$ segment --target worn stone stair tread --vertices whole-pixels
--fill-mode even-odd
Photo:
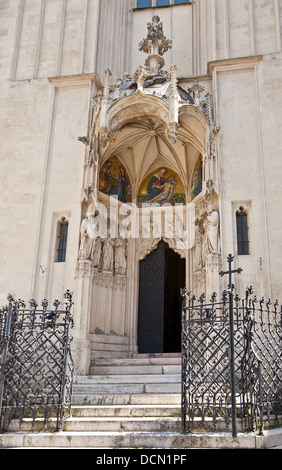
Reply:
[[[127,384],[132,384],[134,381],[134,384],[165,383],[180,383],[181,378],[179,374],[140,374],[136,375],[133,380],[133,376],[124,374],[122,375],[111,375],[89,376],[81,377],[74,382],[74,387],[84,385],[114,384],[116,385]]]
[[[76,387],[74,387],[74,395],[85,395],[85,396],[98,394],[103,395],[116,395],[120,394],[122,395],[127,394],[131,395],[136,394],[164,394],[166,391],[172,393],[176,394],[181,393],[181,384],[175,383],[150,383],[146,384],[142,383],[138,384],[106,384],[80,384]]]
[[[144,364],[134,365],[100,365],[92,366],[90,370],[90,376],[115,375],[139,375],[158,374],[162,375],[177,374],[181,374],[181,364],[159,364],[149,365]],[[80,379],[79,375],[76,379]]]
[[[87,433],[96,432],[159,432],[165,431],[170,432],[175,432],[180,431],[181,423],[180,418],[158,417],[84,417],[82,418],[71,418],[65,421],[63,425],[62,431],[67,432],[83,432]],[[17,422],[10,425],[11,431],[38,432],[43,430],[47,431],[56,430],[56,420],[50,420],[44,430],[43,421],[37,420],[33,427],[32,419],[27,419],[22,422],[21,428],[18,429],[18,425]]]
[[[145,394],[127,393],[114,394],[110,394],[104,393],[105,394],[96,393],[92,392],[87,394],[83,393],[79,394],[76,392],[73,396],[73,406],[82,406],[80,405],[89,406],[112,405],[122,406],[120,405],[143,405],[147,404],[156,405],[160,404],[165,405],[172,405],[172,404],[180,406],[181,402],[181,397],[179,393],[173,394],[154,393],[153,395],[149,393]]]
[[[72,417],[95,416],[111,416],[113,415],[117,417],[127,416],[130,414],[133,416],[145,415],[146,416],[171,416],[172,412],[175,415],[180,415],[181,411],[179,404],[147,404],[133,405],[127,404],[129,405],[91,405],[89,406],[85,405],[73,406],[72,413]]]
[[[122,366],[126,367],[127,366],[141,366],[148,365],[146,366],[155,365],[181,365],[181,357],[179,356],[172,355],[168,357],[163,357],[163,355],[148,357],[147,355],[139,357],[115,359],[92,359],[91,363],[91,367],[104,366]]]
[[[206,433],[184,434],[177,432],[114,432],[109,431],[101,432],[96,432],[66,431],[57,433],[53,432],[27,433],[20,432],[4,434],[0,435],[0,447],[11,448],[15,447],[34,448],[38,448],[55,447],[60,448],[64,447],[71,448],[83,447],[112,448],[172,448],[243,448],[261,448],[265,443],[278,442],[273,440],[270,435],[265,437],[254,434],[247,434],[240,433],[235,440],[230,433]]]

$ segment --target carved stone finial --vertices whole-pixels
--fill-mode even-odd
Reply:
[[[193,94],[193,97],[196,105],[200,105],[199,104],[201,94],[204,90],[204,87],[197,82],[194,82],[192,86],[188,88],[188,92]]]
[[[179,125],[178,120],[178,99],[177,82],[177,78],[176,73],[177,69],[175,65],[171,65],[169,74],[170,80],[170,120],[168,128],[168,134],[172,142],[176,144]]]
[[[108,68],[105,72],[104,82],[104,86],[102,100],[100,118],[100,135],[99,139],[101,147],[105,148],[109,140],[111,135],[111,131],[108,127],[108,117],[107,112],[110,90],[111,71]]]
[[[144,91],[143,90],[143,86],[145,81],[148,76],[148,72],[144,66],[139,66],[137,70],[136,69],[135,77],[137,85],[138,90]]]
[[[108,68],[106,71],[105,69],[104,83],[103,100],[107,102],[109,97],[110,88],[111,72]]]
[[[178,92],[177,91],[177,74],[176,76],[177,69],[176,65],[171,65],[170,67],[170,71],[169,75],[170,79],[170,88],[172,93],[176,96]]]
[[[147,23],[147,28],[148,30],[147,37],[142,40],[139,44],[139,50],[145,52],[146,54],[150,54],[146,60],[145,64],[151,67],[153,71],[158,72],[162,68],[164,64],[164,60],[161,56],[166,52],[172,47],[172,41],[166,38],[163,31],[163,23],[161,22],[159,17],[155,15],[152,19],[152,23]]]

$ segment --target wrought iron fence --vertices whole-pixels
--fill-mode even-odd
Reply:
[[[252,288],[247,289],[243,299],[233,295],[234,286],[229,279],[228,291],[224,291],[218,300],[215,293],[207,303],[203,293],[198,300],[186,288],[182,290],[183,303],[182,326],[182,427],[184,432],[194,431],[198,422],[205,427],[212,422],[214,431],[222,422],[227,429],[232,429],[233,437],[237,435],[238,423],[242,431],[249,432],[256,429],[261,433],[264,426],[270,426],[279,422],[279,418],[282,413],[282,364],[281,360],[282,342],[282,308],[277,301],[273,303],[269,300],[258,300],[254,294]]]
[[[40,305],[33,299],[29,301],[29,307],[21,300],[16,300],[11,294],[8,298],[9,304],[0,310],[0,430],[7,430],[12,419],[19,419],[20,424],[25,417],[32,418],[33,422],[39,417],[43,418],[45,423],[52,417],[56,417],[57,430],[61,429],[64,416],[70,412],[71,408],[72,385],[73,379],[73,363],[70,345],[72,339],[71,330],[73,325],[72,312],[72,294],[67,290],[64,295],[65,302],[63,308],[58,300],[54,301],[52,308],[48,308],[48,302],[45,298]]]

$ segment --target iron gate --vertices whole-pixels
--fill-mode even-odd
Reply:
[[[56,418],[57,430],[61,429],[65,413],[70,412],[71,406],[73,371],[73,363],[70,346],[71,339],[71,329],[73,325],[72,312],[72,294],[67,290],[64,295],[65,302],[62,309],[60,301],[55,300],[51,309],[48,309],[48,301],[44,298],[40,307],[34,299],[29,301],[29,309],[22,300],[16,300],[11,294],[8,298],[9,304],[0,310],[0,430],[7,430],[12,419],[18,419],[21,423],[24,417],[32,418],[33,422],[38,417],[44,418],[44,424],[52,417]]]
[[[282,364],[281,360],[282,342],[282,306],[263,299],[259,300],[254,296],[252,288],[247,288],[244,299],[233,295],[234,285],[230,283],[228,291],[224,291],[220,299],[214,293],[208,303],[203,293],[198,300],[186,288],[182,290],[183,303],[182,318],[182,427],[184,432],[194,431],[197,422],[205,427],[212,422],[215,431],[222,421],[227,429],[232,429],[233,436],[236,438],[238,423],[242,431],[248,432],[256,429],[262,432],[263,425],[268,426],[279,423],[279,418],[282,413]]]

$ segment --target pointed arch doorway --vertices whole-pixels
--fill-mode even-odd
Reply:
[[[171,249],[168,244],[161,240],[156,249],[151,252],[146,258],[140,261],[139,284],[138,325],[138,353],[155,353],[180,352],[181,348],[181,311],[180,290],[185,284],[185,259]]]

